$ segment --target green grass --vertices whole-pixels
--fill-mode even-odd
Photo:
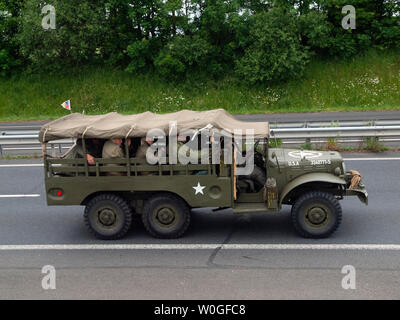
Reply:
[[[178,85],[164,81],[152,75],[141,76],[128,74],[120,70],[113,70],[105,68],[88,68],[78,71],[71,71],[66,75],[25,75],[8,79],[0,78],[0,121],[52,119],[68,114],[59,104],[70,98],[74,113],[83,111],[87,114],[97,114],[114,111],[122,113],[136,113],[146,111],[165,113],[183,109],[202,110],[217,108],[223,108],[233,113],[311,112],[322,111],[352,111],[400,109],[400,51],[390,52],[370,52],[366,55],[343,61],[312,61],[302,79],[274,86],[244,87],[228,77],[224,80],[216,81],[196,81]]]
[[[9,160],[26,159],[38,159],[42,158],[42,155],[39,155],[35,153],[36,154],[28,155],[6,155],[0,156],[0,160]]]

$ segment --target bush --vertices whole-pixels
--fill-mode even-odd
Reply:
[[[383,152],[389,149],[379,140],[379,137],[365,137],[364,140],[365,145],[363,149],[372,152]]]
[[[10,75],[10,74],[14,69],[15,68],[20,65],[20,62],[11,55],[7,49],[1,49],[0,52],[0,76],[5,76]]]
[[[127,52],[128,56],[132,59],[130,63],[126,69],[126,71],[133,73],[134,72],[139,72],[145,70],[150,66],[153,60],[154,53],[153,49],[151,45],[151,41],[145,39],[138,41],[133,43],[127,47]]]
[[[269,148],[281,148],[283,144],[283,143],[281,139],[271,138],[268,140]]]
[[[181,61],[175,57],[174,57],[169,53],[164,52],[155,60],[154,64],[157,71],[163,78],[170,80],[177,80],[182,79],[185,73],[186,69],[185,65]]]
[[[327,20],[327,14],[325,13],[315,11],[311,11],[305,14],[304,14],[299,17],[299,31],[302,37],[302,43],[318,53],[322,52],[322,50],[330,46],[331,42],[331,27]]]
[[[239,77],[252,84],[286,80],[299,77],[303,74],[309,55],[305,47],[301,44],[296,23],[296,18],[290,14],[279,8],[274,8],[267,12],[260,13],[253,16],[250,21],[250,45],[245,49],[245,53],[243,57],[236,61],[236,70]]]
[[[213,69],[218,69],[215,63],[211,63],[209,58],[213,48],[207,41],[197,36],[190,37],[189,35],[184,37],[178,37],[166,45],[155,60],[154,65],[158,73],[165,78],[174,80],[183,79],[188,72],[203,71]]]

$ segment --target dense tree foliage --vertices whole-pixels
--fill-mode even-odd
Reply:
[[[386,49],[400,46],[400,1],[394,0],[171,0],[21,0],[0,0],[0,75],[7,75],[16,70],[51,71],[91,64],[110,65],[121,68],[132,73],[155,72],[169,80],[178,80],[190,77],[194,74],[203,74],[210,77],[221,77],[228,74],[249,84],[282,81],[301,76],[311,56],[328,58],[347,57],[364,52],[369,48]],[[56,11],[56,29],[42,29],[42,8],[47,4],[54,6]],[[342,9],[347,4],[356,8],[356,29],[342,29]]]
[[[297,29],[296,18],[292,12],[285,13],[282,8],[274,8],[268,11],[260,13],[251,17],[250,22],[250,31],[248,45],[242,58],[237,61],[237,72],[246,80],[250,83],[278,81],[297,77],[302,74],[308,59],[308,49],[302,46]]]
[[[2,76],[10,74],[13,71],[20,65],[19,52],[19,46],[16,37],[18,31],[18,27],[21,17],[21,11],[23,3],[23,0],[9,0],[5,1],[0,1],[0,75]]]
[[[56,10],[56,30],[42,28],[42,20],[46,14],[42,14],[41,9],[43,5],[43,0],[28,0],[25,4],[22,14],[22,20],[17,38],[20,45],[20,52],[31,64],[34,69],[38,69],[46,71],[51,70],[57,70],[67,66],[80,65],[91,62],[103,61],[107,45],[110,41],[107,30],[108,26],[105,16],[105,8],[97,5],[98,0],[89,0],[83,1],[79,0],[57,1],[55,6]]]

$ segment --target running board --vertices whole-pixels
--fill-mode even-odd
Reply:
[[[265,204],[266,203],[236,203],[234,208],[233,209],[233,213],[237,214],[250,213],[264,213],[269,211]]]

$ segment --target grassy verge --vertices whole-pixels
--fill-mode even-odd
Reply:
[[[42,155],[34,154],[32,155],[6,155],[0,156],[0,160],[10,160],[27,159],[39,159],[44,157]]]
[[[0,121],[53,119],[69,113],[59,105],[65,100],[70,99],[74,113],[83,111],[87,114],[97,114],[114,111],[122,113],[134,113],[146,111],[159,112],[171,112],[186,108],[196,110],[223,108],[233,113],[309,112],[324,111],[352,111],[400,109],[400,52],[371,52],[366,55],[345,61],[314,61],[310,63],[304,78],[279,85],[247,88],[228,78],[220,81],[207,81],[201,80],[178,85],[161,80],[151,75],[131,75],[119,70],[112,70],[103,68],[87,69],[61,75],[28,75],[15,77],[11,79],[0,79]]]

